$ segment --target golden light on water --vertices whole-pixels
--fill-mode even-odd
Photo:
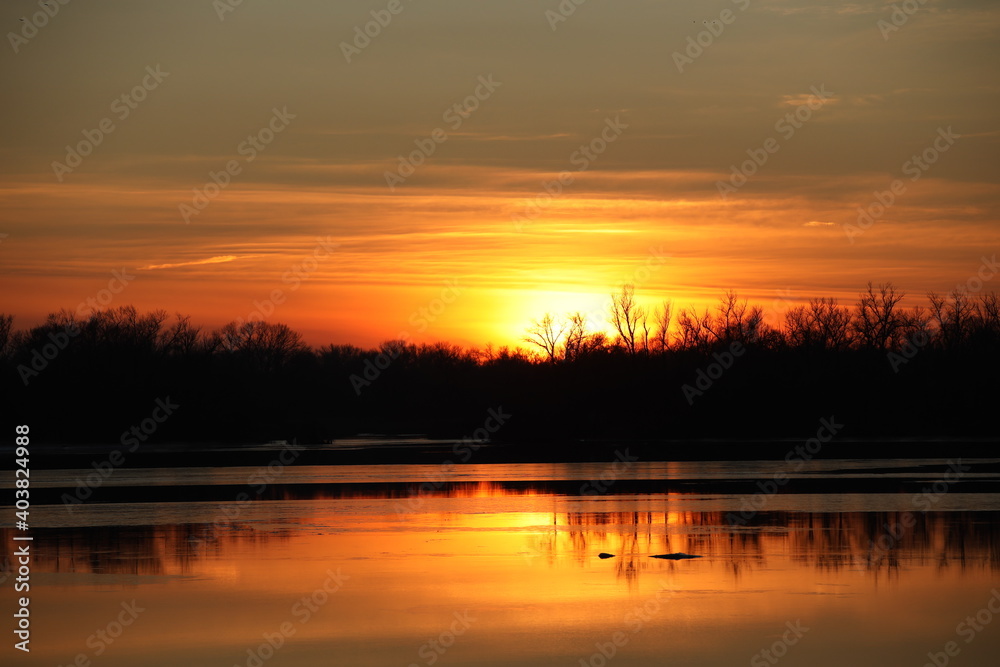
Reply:
[[[722,513],[669,509],[670,504],[696,500],[700,496],[674,493],[645,501],[666,503],[667,511],[637,511],[629,498],[593,496],[586,500],[485,482],[449,488],[448,493],[422,496],[428,507],[405,511],[407,497],[280,502],[252,510],[244,522],[215,535],[193,527],[134,528],[133,547],[89,561],[74,557],[99,546],[80,542],[55,561],[44,548],[37,566],[45,583],[33,598],[33,610],[47,621],[39,631],[39,655],[56,664],[75,654],[95,628],[90,620],[113,613],[124,595],[146,610],[128,631],[128,643],[101,656],[108,665],[124,665],[154,650],[168,657],[179,651],[217,652],[232,663],[287,621],[293,630],[286,659],[304,665],[332,641],[355,664],[407,663],[435,636],[455,643],[448,660],[460,661],[491,652],[529,661],[590,654],[579,638],[595,642],[618,631],[630,638],[626,653],[635,661],[668,654],[722,664],[760,644],[760,637],[778,636],[796,619],[813,632],[796,650],[800,657],[820,666],[846,633],[857,637],[861,653],[905,655],[915,633],[942,642],[951,630],[935,622],[943,613],[960,619],[970,599],[987,601],[992,572],[984,559],[990,538],[961,518],[939,512],[901,541],[896,555],[904,567],[864,562],[872,521],[865,514],[790,516],[780,528],[733,532],[721,529]],[[678,561],[651,559],[650,554],[681,551],[703,557]],[[728,630],[706,646],[703,630],[721,624]],[[996,647],[995,635],[982,635],[975,656]],[[447,511],[433,503],[461,503],[464,512]],[[955,535],[967,540],[964,555],[954,549]],[[595,558],[603,550],[615,558]]]

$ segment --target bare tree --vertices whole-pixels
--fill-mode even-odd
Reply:
[[[606,333],[600,331],[589,334],[584,339],[581,348],[581,354],[593,354],[607,352],[612,346],[610,341]]]
[[[4,359],[12,353],[12,325],[14,317],[13,315],[0,314],[0,359]]]
[[[258,368],[264,370],[274,370],[290,359],[294,354],[308,349],[302,340],[301,335],[284,324],[255,321],[241,323],[235,321],[227,324],[215,333],[215,337],[221,346],[233,353],[240,354]]]
[[[978,329],[984,333],[991,333],[995,336],[1000,334],[1000,299],[996,292],[985,293],[980,295],[980,300],[976,307],[978,323]]]
[[[977,305],[963,292],[954,291],[945,297],[941,297],[932,291],[927,294],[930,302],[930,319],[935,325],[938,340],[941,345],[948,348],[962,346],[970,336],[978,318]]]
[[[102,349],[124,347],[152,352],[157,348],[162,326],[167,317],[165,311],[158,310],[140,314],[134,306],[129,305],[91,312],[84,320],[77,320],[75,314],[64,310],[47,318],[46,326],[78,330],[79,334],[75,344],[92,349]]]
[[[587,338],[586,325],[586,317],[578,311],[569,315],[567,319],[567,328],[564,341],[564,359],[569,360],[577,358],[583,350],[583,347]]]
[[[712,342],[711,317],[707,311],[700,316],[695,309],[681,309],[678,315],[678,326],[679,330],[678,345],[681,349],[691,349],[704,350],[709,348]]]
[[[560,343],[567,326],[565,322],[558,322],[550,313],[546,313],[541,320],[534,320],[523,340],[542,349],[551,363],[556,361]]]
[[[860,345],[864,348],[886,350],[896,348],[901,344],[907,329],[907,320],[898,305],[906,293],[897,292],[892,283],[880,284],[877,293],[869,281],[866,292],[860,293],[854,314],[853,327],[858,336]]]
[[[659,308],[655,309],[653,313],[654,326],[653,341],[657,350],[661,352],[666,350],[669,346],[669,333],[673,312],[673,305],[671,300],[664,300]]]
[[[635,302],[634,293],[634,284],[628,283],[623,285],[620,294],[611,294],[612,306],[610,321],[617,331],[621,342],[631,355],[635,355],[637,348],[637,333],[646,318],[645,310]]]
[[[189,316],[182,316],[178,313],[176,317],[176,322],[160,334],[159,341],[159,348],[169,355],[189,356],[197,349],[201,327],[191,325]]]
[[[785,332],[786,340],[789,345],[834,350],[846,349],[851,342],[850,313],[846,308],[837,305],[836,299],[828,298],[811,299],[809,306],[797,306],[785,313]]]
[[[651,350],[651,336],[653,332],[653,326],[655,326],[655,322],[651,321],[648,313],[646,309],[642,309],[639,323],[639,327],[641,330],[641,340],[643,352],[648,356]]]
[[[378,348],[380,353],[395,361],[402,359],[405,362],[415,355],[417,350],[416,346],[399,337],[398,339],[391,339],[381,342]]]
[[[815,328],[824,347],[828,349],[843,350],[850,346],[852,339],[850,324],[850,311],[845,307],[839,306],[835,298],[818,298],[810,301],[810,308]]]
[[[815,333],[810,312],[806,306],[795,306],[786,311],[784,317],[784,328],[786,341],[789,346],[796,347],[813,347],[818,345],[814,337]]]
[[[932,340],[932,336],[931,317],[922,306],[918,306],[911,309],[901,311],[901,316],[903,320],[902,339],[914,342],[921,346]]]
[[[716,309],[718,313],[714,319],[704,318],[711,332],[717,341],[726,343],[736,341],[748,343],[757,341],[762,333],[763,317],[763,309],[759,306],[750,307],[745,299],[740,301],[735,291],[729,290],[722,296]]]

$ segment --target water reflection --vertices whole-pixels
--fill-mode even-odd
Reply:
[[[288,540],[292,535],[290,529],[272,529],[261,531],[248,524],[227,526],[224,535],[214,540],[200,540],[214,528],[209,524],[183,524],[179,525],[108,526],[41,529],[34,528],[33,571],[38,572],[95,574],[156,575],[189,575],[196,560],[208,557],[222,557],[235,546]],[[11,539],[18,532],[4,527],[0,535],[5,544],[16,545]],[[9,551],[3,562],[7,567],[0,571],[6,574],[13,559]]]
[[[846,513],[777,512],[765,514],[748,527],[733,528],[727,525],[724,512],[683,512],[673,513],[627,512],[585,513],[553,516],[553,523],[568,530],[555,530],[536,540],[535,547],[552,561],[559,552],[568,553],[580,560],[593,557],[600,550],[617,554],[616,571],[621,578],[631,579],[649,568],[660,570],[664,564],[649,561],[650,554],[682,552],[703,555],[726,564],[736,577],[755,568],[766,568],[770,558],[779,557],[821,570],[861,569],[877,574],[898,570],[901,564],[921,565],[932,564],[938,569],[959,568],[1000,569],[1000,512],[951,512],[914,514],[912,528],[902,512]]]
[[[615,659],[616,667],[668,664],[744,665],[796,618],[814,629],[782,664],[886,666],[923,664],[926,656],[954,638],[955,625],[990,599],[1000,565],[1000,511],[994,494],[947,494],[932,512],[913,513],[909,494],[778,494],[742,526],[729,523],[747,497],[735,493],[666,491],[658,480],[634,480],[659,492],[640,493],[616,484],[614,494],[581,495],[578,481],[481,480],[437,485],[372,481],[274,485],[252,503],[233,504],[239,488],[231,484],[186,488],[187,502],[97,503],[68,511],[60,505],[32,505],[32,614],[39,619],[37,664],[70,664],[81,652],[94,659],[86,639],[131,599],[150,611],[99,658],[103,666],[247,664],[247,651],[288,619],[297,629],[273,665],[343,664],[355,667],[428,664],[419,651],[466,610],[477,620],[443,659],[453,665],[578,665],[617,632],[629,632],[628,618],[664,590],[663,603]],[[290,611],[322,584],[333,570],[347,576],[345,587],[303,624]],[[983,633],[961,656],[966,666],[994,665],[1000,635]],[[0,527],[9,574],[14,530]],[[704,556],[680,561],[653,559],[651,555],[680,552]],[[120,486],[123,496],[136,489]]]
[[[484,531],[507,533],[511,554],[518,553],[555,567],[562,559],[582,565],[593,560],[598,552],[613,552],[615,576],[630,582],[647,570],[662,571],[687,564],[650,560],[650,555],[680,552],[699,555],[726,566],[736,578],[769,565],[770,559],[779,558],[820,570],[862,569],[876,575],[896,572],[906,564],[939,568],[1000,570],[1000,512],[763,512],[745,526],[729,526],[726,511],[534,511],[464,512],[457,504],[454,510],[398,513],[397,496],[377,500],[368,493],[365,513],[355,513],[334,503],[291,503],[308,516],[289,512],[263,515],[247,512],[247,521],[222,521],[148,525],[41,528],[34,529],[36,572],[148,575],[191,575],[200,559],[223,559],[252,547],[289,542],[317,531],[331,533],[377,530],[395,534],[395,551],[405,550],[409,541],[427,539],[425,533],[446,530],[468,541]],[[531,490],[500,489],[481,484],[453,490],[452,498],[505,498],[511,495],[531,495]],[[14,529],[2,528],[0,534],[9,561]],[[257,503],[260,511],[270,503]]]

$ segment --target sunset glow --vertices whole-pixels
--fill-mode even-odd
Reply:
[[[406,330],[417,341],[446,340],[464,345],[517,344],[534,317],[597,309],[623,282],[634,282],[642,303],[705,307],[728,288],[766,307],[780,295],[786,305],[828,295],[851,305],[867,281],[894,281],[916,302],[929,290],[945,293],[970,276],[998,247],[996,87],[992,82],[999,12],[985,5],[922,9],[904,28],[884,38],[877,26],[884,8],[773,1],[744,12],[690,64],[673,56],[720,7],[648,7],[640,13],[591,4],[552,29],[539,6],[500,4],[408,7],[383,37],[346,59],[341,45],[368,10],[354,3],[275,5],[251,2],[217,19],[210,3],[184,2],[143,9],[115,1],[86,10],[67,6],[0,66],[13,100],[0,112],[9,137],[0,156],[0,249],[7,306],[18,328],[38,324],[49,311],[72,309],[105,288],[117,269],[136,277],[108,304],[180,312],[210,329],[254,313],[294,327],[311,343],[376,344]],[[451,280],[461,292],[432,322],[414,323]],[[643,281],[635,275],[653,251],[665,258]],[[303,267],[323,240],[336,246],[310,269]],[[259,32],[296,49],[259,49]],[[9,6],[3,20],[16,25],[18,10]],[[485,20],[509,26],[507,31],[487,31]],[[260,307],[278,289],[283,302]],[[746,76],[762,66],[767,78]]]
[[[1,5],[0,114],[0,382],[4,417],[0,581],[10,591],[1,664],[120,667],[392,667],[645,667],[649,665],[863,667],[996,667],[1000,646],[1000,474],[995,421],[1000,369],[1000,4],[981,0],[701,0],[694,2],[631,0],[9,0]]]

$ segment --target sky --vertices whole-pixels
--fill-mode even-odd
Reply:
[[[11,0],[0,5],[2,104],[0,108],[0,311],[14,315],[16,329],[39,324],[48,312],[127,305],[188,315],[208,329],[253,317],[289,324],[314,345],[348,343],[369,346],[397,336],[470,345],[517,343],[534,318],[582,310],[599,329],[608,294],[630,281],[642,303],[704,308],[728,288],[765,307],[770,318],[811,297],[830,296],[852,305],[867,282],[893,282],[916,305],[932,290],[943,294],[975,277],[1000,246],[998,186],[1000,6],[990,2],[856,3],[772,0],[639,1],[473,0],[178,0],[174,2]]]

